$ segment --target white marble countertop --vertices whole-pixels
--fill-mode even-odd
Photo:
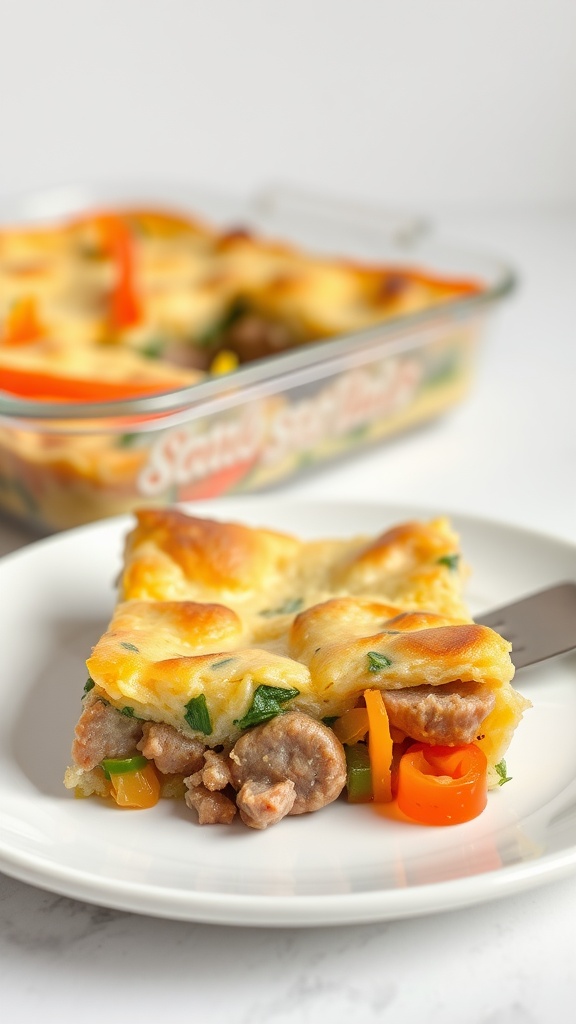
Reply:
[[[24,1020],[40,1014],[44,1022],[81,1018],[84,1023],[173,1015],[217,1022],[228,1019],[249,1024],[303,1024],[328,1019],[334,1022],[426,1021],[430,1024],[538,1024],[560,1019],[576,994],[573,950],[576,937],[576,877],[466,910],[396,922],[325,929],[246,929],[171,922],[100,908],[55,895],[0,875],[0,974],[5,1019]],[[448,510],[479,514],[534,528],[576,543],[576,401],[576,218],[533,216],[529,218],[477,217],[448,224],[462,237],[500,253],[517,268],[522,282],[516,294],[504,304],[483,349],[475,389],[465,404],[432,425],[396,439],[364,455],[286,486],[284,492],[294,498],[368,498],[402,504],[440,504]],[[0,522],[0,555],[27,543],[33,538],[14,526]]]

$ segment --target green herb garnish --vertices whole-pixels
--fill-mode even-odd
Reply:
[[[210,325],[199,335],[194,340],[195,346],[202,348],[210,348],[214,347],[221,342],[230,328],[249,311],[246,301],[242,297],[237,297],[233,301],[217,320]]]
[[[112,758],[104,759],[100,763],[101,766],[107,779],[109,779],[111,775],[122,774],[142,769],[149,763],[147,758],[142,755],[135,755],[135,756],[123,759]]]
[[[134,708],[130,706],[126,706],[121,709],[121,714],[129,718],[136,718]]]
[[[207,705],[205,694],[200,694],[189,701],[185,706],[186,711],[184,718],[192,730],[203,733],[205,735],[210,735],[213,729]]]
[[[368,431],[369,427],[369,423],[362,423],[348,431],[345,436],[348,441],[352,443],[362,440]]]
[[[132,446],[138,440],[140,435],[136,433],[126,433],[118,436],[116,443],[118,447],[123,448],[128,448]]]
[[[303,599],[299,597],[295,598],[289,599],[282,605],[276,608],[262,610],[259,614],[264,617],[273,617],[279,615],[289,614],[299,611],[303,605]]]
[[[139,653],[139,649],[133,644],[129,642],[125,642],[121,641],[120,644],[124,649],[137,653]]]
[[[95,684],[94,680],[90,677],[88,677],[83,689],[85,695],[89,692],[94,688]]]
[[[511,777],[507,776],[507,771],[506,762],[503,758],[500,762],[495,765],[495,769],[499,777],[498,785],[501,786],[510,781],[511,781]]]
[[[226,665],[233,662],[236,659],[232,657],[228,657],[213,663],[210,667],[213,669],[217,669]]]
[[[459,367],[459,361],[458,354],[454,351],[449,351],[431,367],[423,383],[427,387],[432,387],[444,385],[454,378],[458,371]]]
[[[357,743],[353,745],[344,747],[347,766],[347,794],[348,802],[355,803],[369,802],[373,797],[372,778],[368,747],[362,743]]]
[[[437,563],[445,566],[454,572],[458,568],[460,557],[461,556],[457,553],[442,556],[438,558]]]
[[[367,653],[369,665],[369,671],[376,674],[386,668],[390,667],[392,663],[391,660],[379,652],[371,651]]]
[[[251,706],[242,719],[237,720],[233,723],[243,729],[266,721],[281,713],[283,704],[299,695],[300,690],[293,688],[281,688],[262,684],[256,688]]]
[[[156,359],[160,358],[164,351],[165,343],[163,339],[159,338],[153,338],[148,341],[146,345],[139,349],[140,354],[146,358],[151,359]]]

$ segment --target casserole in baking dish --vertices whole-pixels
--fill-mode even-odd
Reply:
[[[466,393],[473,367],[474,348],[488,309],[512,284],[510,272],[483,257],[465,255],[422,238],[393,238],[376,218],[348,220],[338,207],[326,216],[319,204],[282,204],[281,197],[266,206],[217,211],[180,196],[159,195],[155,203],[90,193],[81,199],[65,196],[47,220],[24,216],[0,229],[0,507],[46,532],[141,506],[255,489],[442,412]]]

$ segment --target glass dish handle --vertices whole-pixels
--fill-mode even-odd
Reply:
[[[250,205],[256,215],[266,220],[281,220],[286,217],[292,220],[304,219],[307,223],[316,222],[319,226],[323,223],[353,228],[386,237],[392,244],[409,247],[431,231],[431,225],[425,218],[402,211],[396,211],[367,203],[351,200],[341,200],[333,196],[309,191],[286,185],[266,186],[253,196]]]

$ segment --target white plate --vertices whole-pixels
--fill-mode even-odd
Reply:
[[[124,534],[130,521],[121,517],[44,540],[0,561],[0,703],[0,868],[10,875],[59,893],[109,907],[177,919],[248,925],[320,925],[392,919],[452,909],[519,891],[572,872],[576,865],[576,749],[573,738],[576,709],[576,659],[571,655],[519,673],[515,685],[534,702],[517,732],[506,759],[513,781],[490,795],[487,810],[473,822],[449,828],[426,828],[379,815],[371,805],[349,807],[343,800],[313,815],[291,818],[263,833],[242,826],[199,828],[183,804],[164,800],[153,810],[124,812],[101,800],[75,800],[61,785],[86,674],[84,660],[110,617]],[[576,548],[548,537],[473,518],[452,517],[474,570],[469,589],[469,604],[478,612],[558,580],[576,576]],[[393,523],[428,511],[357,504],[296,503],[259,498],[203,503],[200,512],[290,530],[303,536],[371,534]]]

